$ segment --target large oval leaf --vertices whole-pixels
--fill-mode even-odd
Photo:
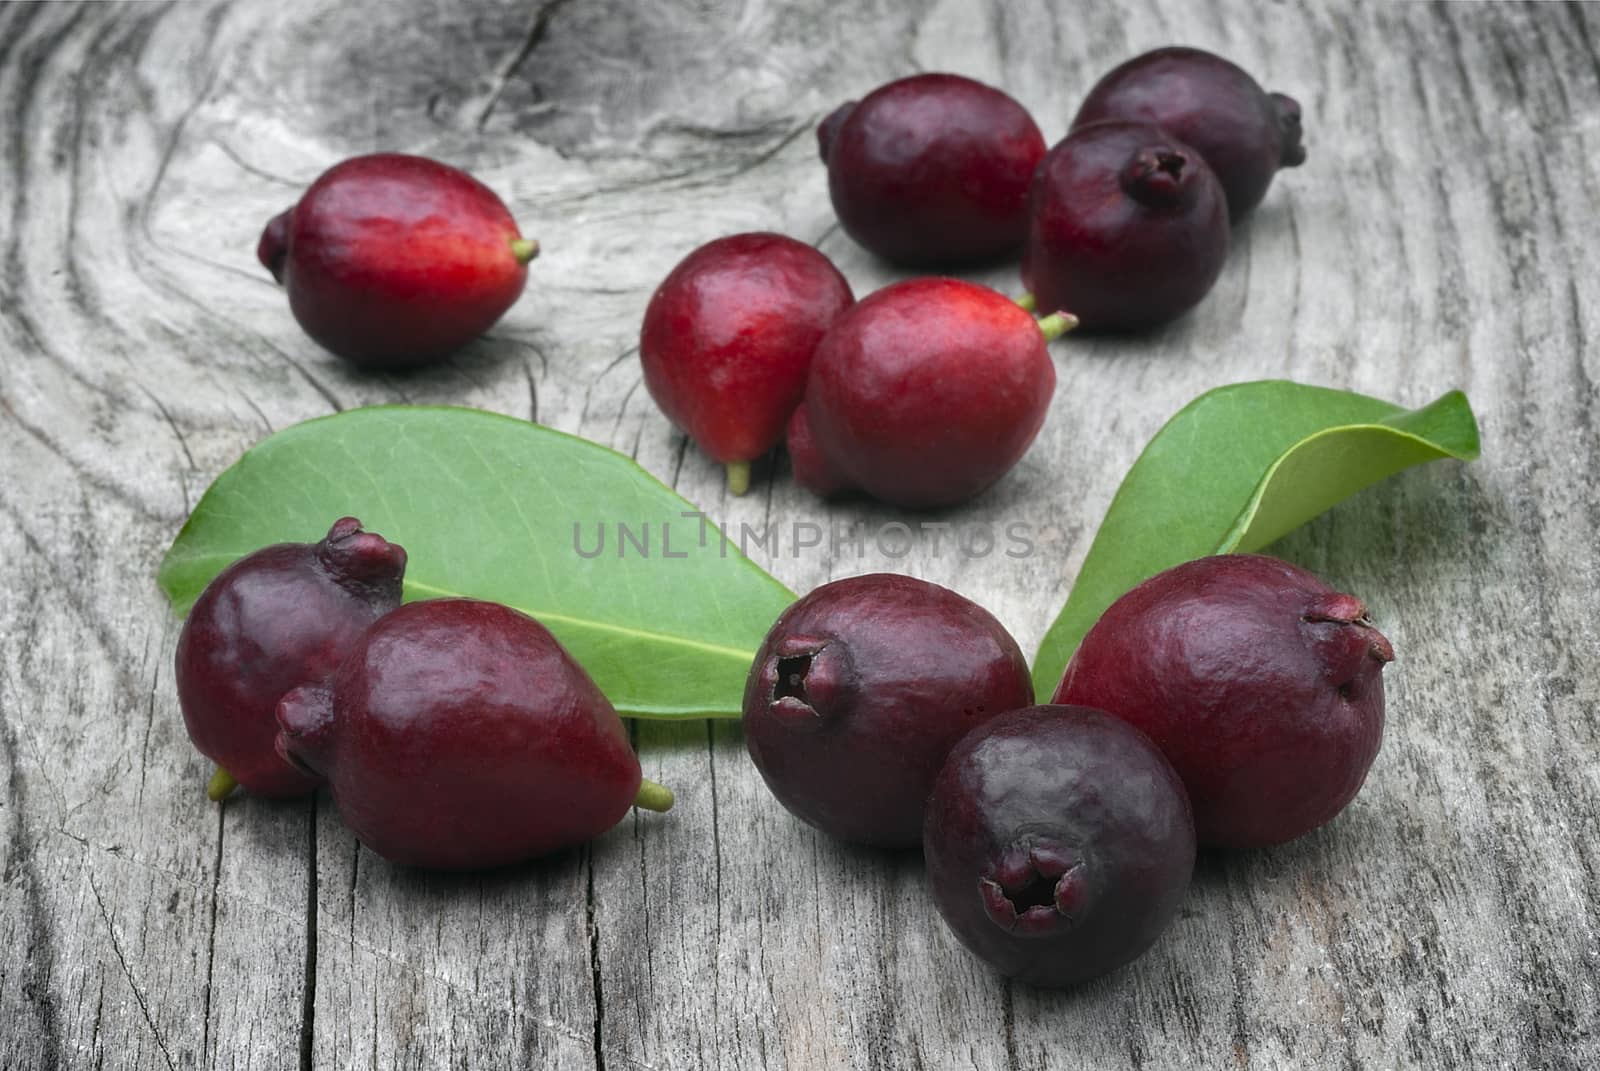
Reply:
[[[177,609],[185,613],[208,582],[230,562],[269,543],[318,540],[337,517],[351,515],[408,550],[407,599],[463,595],[505,603],[535,616],[564,643],[623,714],[650,717],[737,717],[746,675],[766,631],[795,596],[695,519],[692,506],[629,459],[592,442],[509,417],[461,408],[379,407],[346,412],[287,428],[256,445],[211,485],[166,556],[158,580]]]
[[[1440,458],[1474,459],[1480,450],[1477,425],[1465,395],[1452,391],[1422,409],[1410,410],[1367,396],[1282,381],[1259,381],[1228,386],[1203,394],[1172,418],[1149,443],[1120,486],[1094,540],[1068,600],[1044,638],[1033,668],[1037,693],[1051,695],[1081,637],[1115,599],[1145,579],[1172,566],[1210,554],[1258,550],[1362,488],[1410,466]]]

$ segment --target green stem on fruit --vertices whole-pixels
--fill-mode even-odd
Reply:
[[[1062,312],[1057,312],[1037,320],[1037,323],[1047,342],[1053,341],[1079,325],[1078,319],[1070,313]]]
[[[735,496],[742,496],[749,490],[751,479],[751,465],[749,461],[733,461],[726,464],[727,482],[728,491]]]
[[[513,255],[519,264],[525,265],[538,256],[540,249],[539,243],[532,239],[517,238],[510,241],[510,245]]]
[[[674,795],[671,790],[655,782],[645,779],[641,784],[634,802],[635,807],[658,812],[664,812],[670,810],[674,803]]]
[[[214,802],[220,802],[233,792],[238,785],[234,777],[225,769],[218,766],[208,782],[206,792],[208,799]]]
[[[1031,313],[1035,311],[1037,307],[1035,295],[1031,292],[1027,292],[1014,299],[1015,303],[1025,311]]]

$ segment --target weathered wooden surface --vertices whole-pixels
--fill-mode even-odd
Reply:
[[[1080,1068],[1592,1068],[1600,1064],[1600,675],[1595,624],[1600,303],[1600,9],[1566,6],[1191,3],[719,2],[600,0],[340,5],[311,0],[8,6],[0,8],[0,996],[0,1067]],[[1329,829],[1276,851],[1204,859],[1181,921],[1137,967],[1067,996],[1001,984],[952,943],[922,893],[918,861],[838,847],[792,820],[764,792],[732,724],[639,725],[646,774],[679,790],[673,814],[632,819],[589,849],[504,873],[455,879],[397,872],[358,847],[326,804],[205,803],[204,766],[185,741],[169,675],[176,626],[151,579],[159,556],[206,482],[269,430],[337,408],[387,401],[453,402],[529,416],[621,449],[731,523],[893,521],[892,511],[816,504],[782,476],[727,502],[716,469],[673,434],[639,387],[634,338],[648,290],[693,245],[729,231],[775,228],[822,244],[863,294],[890,277],[834,229],[810,131],[836,100],[915,69],[955,69],[1008,87],[1056,138],[1093,76],[1119,58],[1171,41],[1227,53],[1305,104],[1311,161],[1279,180],[1202,309],[1154,338],[1058,343],[1061,386],[1041,441],[1005,484],[947,520],[1026,522],[1037,554],[966,561],[925,531],[905,558],[812,549],[755,555],[793,588],[887,566],[951,584],[991,606],[1030,651],[1064,597],[1116,483],[1151,432],[1194,393],[1223,382],[1278,375],[1421,403],[1450,385],[1468,389],[1484,420],[1486,460],[1413,472],[1362,495],[1284,542],[1280,552],[1367,596],[1397,647],[1387,744],[1359,801]],[[252,253],[260,224],[333,160],[382,147],[429,153],[473,168],[546,245],[528,294],[489,338],[436,371],[405,378],[354,374],[304,339]]]

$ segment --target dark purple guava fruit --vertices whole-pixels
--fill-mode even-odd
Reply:
[[[199,751],[219,766],[207,791],[214,800],[224,798],[237,783],[262,796],[287,797],[313,793],[318,781],[281,760],[275,750],[277,702],[288,690],[331,674],[367,627],[400,604],[406,552],[375,534],[364,532],[355,518],[343,518],[320,543],[287,543],[265,547],[233,563],[210,582],[192,608],[178,641],[175,663],[178,699],[190,737]]]
[[[902,575],[873,574],[836,581],[818,588],[783,613],[768,634],[753,664],[745,692],[743,724],[749,753],[773,794],[790,812],[827,833],[848,841],[911,846],[920,840],[925,799],[950,747],[975,725],[1034,700],[1027,664],[1016,642],[992,615],[963,596],[933,584]]]
[[[1217,847],[1246,848],[1277,844],[1302,835],[1333,819],[1357,794],[1380,747],[1384,718],[1383,667],[1395,657],[1391,643],[1374,627],[1363,603],[1293,564],[1256,554],[1202,558],[1160,573],[1119,598],[1087,633],[1063,676],[1054,701],[1094,705],[1143,730],[1170,760],[1188,788],[1200,841]]]
[[[1302,140],[1301,107],[1292,97],[1265,91],[1249,73],[1222,57],[1194,48],[1168,47],[1137,56],[1109,72],[1091,90],[1073,122],[1072,129],[1109,119],[1154,123],[1199,151],[1216,175],[1226,195],[1232,219],[1237,221],[1259,204],[1279,168],[1300,166],[1307,159]]]
[[[1029,225],[1022,266],[1023,283],[1034,295],[1040,313],[1069,312],[1089,331],[1138,331],[1159,326],[1187,312],[1210,291],[1225,264],[1230,242],[1227,207],[1222,189],[1199,152],[1160,127],[1142,123],[1110,121],[1080,127],[1053,148],[1038,167],[1030,196]]]
[[[974,730],[956,745],[939,775],[928,804],[923,840],[929,887],[938,910],[961,943],[1003,974],[1040,987],[1067,987],[1101,976],[1135,959],[1153,943],[1173,919],[1189,883],[1195,856],[1195,828],[1179,776],[1145,736],[1110,714],[1084,707],[1043,705],[1010,712]]]
[[[277,707],[278,749],[285,759],[328,779],[340,814],[364,844],[393,863],[450,870],[487,868],[533,858],[597,836],[615,826],[634,804],[659,811],[671,807],[671,793],[643,777],[617,712],[575,660],[539,622],[509,607],[473,599],[452,598],[412,603],[390,614],[366,632],[330,679],[291,691]]]
[[[842,227],[862,246],[893,264],[917,267],[952,267],[990,261],[1014,252],[1021,244],[1025,226],[1029,182],[1047,144],[1025,107],[1002,91],[956,74],[924,73],[887,83],[860,100],[841,105],[818,128],[818,148],[828,170],[830,197]]]

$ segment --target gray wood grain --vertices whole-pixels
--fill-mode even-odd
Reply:
[[[1597,667],[1599,400],[1600,13],[1585,5],[935,2],[606,0],[330,5],[310,0],[0,5],[0,902],[0,1067],[1098,1068],[1592,1068],[1600,1064],[1600,671]],[[924,893],[917,859],[841,847],[799,825],[768,797],[732,724],[637,725],[645,772],[679,792],[671,815],[632,818],[588,848],[490,876],[444,877],[396,871],[360,848],[326,803],[204,802],[205,765],[186,744],[170,679],[176,625],[152,582],[155,564],[205,483],[268,431],[332,410],[376,402],[452,402],[526,416],[624,450],[730,525],[778,526],[779,547],[752,554],[793,588],[886,567],[950,584],[987,604],[1031,650],[1065,596],[1119,477],[1168,415],[1210,385],[1277,375],[1422,403],[1450,386],[1468,390],[1484,422],[1485,460],[1416,471],[1368,491],[1284,541],[1278,551],[1368,598],[1395,644],[1387,743],[1359,800],[1329,828],[1275,851],[1202,858],[1193,892],[1172,932],[1137,966],[1068,995],[1000,983],[947,936]],[[727,500],[718,470],[672,431],[641,389],[633,345],[647,293],[689,248],[728,231],[774,228],[819,243],[863,294],[893,278],[834,228],[811,130],[836,101],[917,69],[953,69],[1009,88],[1056,138],[1096,74],[1133,52],[1173,41],[1220,50],[1305,104],[1311,162],[1279,179],[1202,308],[1152,338],[1066,340],[1054,347],[1062,382],[1041,439],[1012,476],[977,502],[932,520],[1026,523],[1036,554],[965,559],[923,530],[911,550],[791,549],[794,522],[876,526],[903,517],[869,504],[819,505],[770,464],[747,499]],[[382,147],[430,154],[467,166],[501,193],[544,248],[527,295],[494,331],[440,368],[408,377],[357,375],[304,339],[252,253],[260,225],[332,161]],[[1013,269],[976,276],[1011,291]]]

